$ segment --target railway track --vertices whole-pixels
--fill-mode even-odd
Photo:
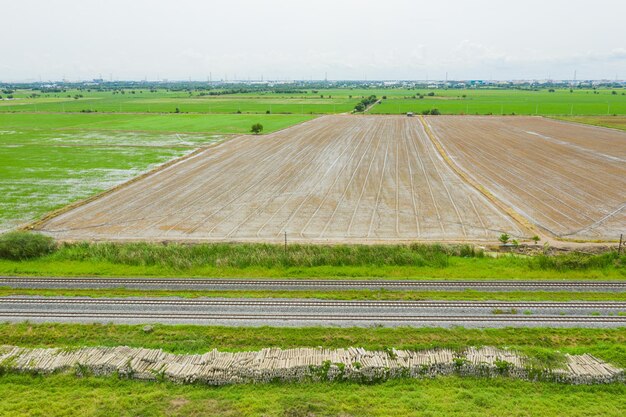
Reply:
[[[240,279],[152,278],[77,278],[63,277],[59,278],[47,277],[0,277],[0,286],[8,286],[14,288],[70,288],[77,289],[118,288],[123,287],[141,289],[233,290],[252,289],[279,290],[305,290],[310,289],[321,290],[360,289],[415,290],[442,290],[519,291],[529,290],[534,291],[626,291],[626,281],[473,281],[469,280],[457,281],[359,280],[316,280],[312,279],[290,280]]]
[[[74,305],[83,306],[151,306],[174,307],[258,307],[317,308],[401,309],[417,308],[426,309],[553,309],[561,310],[568,309],[594,309],[599,310],[606,309],[626,311],[626,302],[522,302],[446,301],[350,301],[286,299],[224,299],[214,298],[192,299],[154,298],[92,298],[74,297],[68,298],[46,297],[0,297],[0,306],[7,305],[43,305],[66,306]]]
[[[361,301],[286,299],[238,299],[216,298],[187,299],[179,298],[113,298],[0,296],[0,321],[74,322],[125,323],[131,324],[150,323],[248,326],[253,325],[282,326],[322,326],[326,325],[357,326],[386,325],[391,326],[410,325],[414,326],[461,325],[473,327],[522,326],[534,325],[547,326],[626,327],[626,302],[497,302],[437,301]]]
[[[431,323],[435,322],[458,323],[488,323],[501,322],[510,323],[514,322],[525,323],[563,323],[586,324],[593,323],[597,324],[608,323],[626,325],[626,317],[614,316],[560,316],[556,315],[544,316],[505,315],[495,316],[457,316],[402,315],[394,316],[311,314],[285,314],[278,316],[274,315],[250,314],[224,314],[184,313],[134,313],[112,312],[107,313],[71,312],[15,311],[0,311],[0,318],[14,318],[63,319],[61,318],[107,320],[114,319],[164,321],[190,320],[195,321],[254,321],[269,322],[274,321],[355,322],[377,323],[383,322],[417,323],[422,322]]]

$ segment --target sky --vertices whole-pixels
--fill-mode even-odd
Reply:
[[[456,80],[483,79],[573,79],[575,71],[578,79],[626,79],[626,0],[527,0],[521,1],[470,0],[409,1],[405,0],[366,1],[340,0],[230,0],[226,1],[208,0],[0,0],[0,82],[44,80],[87,80],[99,77],[116,80],[170,80],[271,79],[275,80],[318,79],[340,80],[353,79],[382,80],[412,79],[421,80],[445,79]]]

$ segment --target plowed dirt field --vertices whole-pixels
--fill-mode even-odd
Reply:
[[[601,240],[618,239],[620,233],[626,233],[626,132],[610,129],[558,121],[539,117],[465,117],[426,117],[427,122],[452,160],[465,172],[498,198],[552,235],[583,240]]]
[[[40,229],[60,239],[224,241],[281,241],[286,231],[290,241],[367,242],[426,240],[451,241],[493,240],[504,231],[514,236],[528,235],[515,222],[480,193],[462,180],[444,161],[425,132],[420,119],[401,116],[326,116],[268,135],[239,137],[203,151],[192,157],[47,221]],[[595,149],[588,158],[598,163]],[[439,133],[442,129],[441,118],[436,125]],[[446,144],[452,150],[461,145]],[[542,139],[553,147],[553,142]],[[540,137],[526,134],[532,139]]]

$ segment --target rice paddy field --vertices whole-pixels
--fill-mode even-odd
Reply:
[[[201,92],[173,91],[162,90],[154,91],[133,89],[120,93],[78,90],[69,90],[63,93],[44,94],[33,99],[31,91],[19,91],[14,94],[14,100],[0,100],[0,111],[17,112],[77,112],[86,111],[109,112],[121,112],[172,113],[178,108],[179,112],[202,113],[230,113],[319,114],[350,112],[361,98],[344,93],[334,97],[325,90],[320,94],[315,94],[309,91],[305,94],[280,94],[260,92],[253,94],[201,95]]]
[[[273,115],[207,114],[134,114],[92,113],[88,114],[64,113],[0,113],[0,129],[7,130],[17,130],[21,129],[36,130],[48,129],[59,130],[86,130],[90,131],[99,130],[114,131],[187,133],[238,134],[250,133],[250,126],[255,123],[261,123],[264,128],[263,132],[267,133],[285,128],[290,126],[314,118],[309,115]]]
[[[443,114],[522,115],[598,115],[607,116],[615,114],[620,115],[626,114],[626,94],[617,89],[613,95],[613,90],[575,90],[561,89],[554,92],[547,90],[533,91],[511,90],[436,90],[408,91],[402,95],[394,95],[386,94],[388,98],[372,108],[369,113],[378,114],[397,114],[409,112],[420,113],[426,110],[437,109]],[[427,95],[434,92],[434,96]]]
[[[348,88],[340,89],[304,90],[291,93],[266,91],[234,94],[213,95],[200,91],[172,91],[161,89],[152,91],[138,88],[121,92],[86,90],[68,90],[62,93],[44,93],[28,90],[16,90],[12,100],[0,100],[0,112],[75,112],[88,111],[126,113],[172,113],[176,111],[194,113],[220,113],[325,114],[350,112],[363,97],[375,95],[379,98],[386,97],[381,103],[374,106],[369,112],[375,114],[397,114],[409,112],[419,113],[436,108],[444,114],[487,114],[560,115],[564,116],[587,115],[601,116],[626,115],[626,92],[621,89],[557,89],[552,93],[548,88],[535,90],[495,89],[412,89],[400,88],[378,89]]]

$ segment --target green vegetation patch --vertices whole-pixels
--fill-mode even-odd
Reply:
[[[593,255],[573,253],[550,256],[542,255],[531,257],[507,255],[494,258],[469,245],[412,244],[408,245],[329,245],[295,244],[288,246],[287,252],[282,245],[264,244],[236,244],[216,243],[191,245],[172,243],[168,244],[146,243],[96,243],[81,242],[64,244],[54,253],[35,259],[17,261],[0,259],[0,274],[9,275],[90,276],[148,276],[227,277],[358,278],[524,279],[626,279],[626,255],[618,256],[616,252]]]
[[[580,416],[622,416],[625,410],[623,399],[626,395],[626,386],[622,384],[583,386],[564,385],[553,383],[536,383],[507,379],[489,379],[450,377],[420,380],[395,380],[373,385],[342,383],[270,384],[215,387],[132,381],[115,378],[77,377],[70,375],[35,376],[25,375],[4,375],[0,380],[0,416],[34,415],[59,416],[221,416],[307,417],[318,416],[484,416],[523,416],[536,415],[573,417]]]
[[[281,115],[215,114],[130,114],[96,113],[83,114],[67,113],[0,113],[0,126],[7,131],[37,128],[38,129],[85,130],[113,130],[139,132],[203,133],[222,134],[241,134],[248,133],[251,125],[255,123],[263,124],[265,133],[276,131],[313,118],[311,115]]]
[[[152,113],[183,113],[232,114],[236,113],[277,114],[320,114],[349,112],[359,100],[344,93],[334,97],[325,91],[314,94],[311,90],[288,94],[274,93],[261,91],[244,94],[219,94],[215,91],[211,92],[195,91],[176,91],[140,89],[127,89],[129,90],[107,91],[69,90],[63,93],[45,93],[33,97],[31,90],[18,90],[12,94],[15,99],[9,100],[0,100],[0,112],[50,112],[61,113],[65,112]]]
[[[124,113],[179,113],[234,114],[238,113],[263,114],[321,114],[350,112],[363,100],[371,96],[383,98],[382,102],[371,109],[370,113],[391,114],[411,112],[420,113],[437,109],[444,114],[470,114],[581,115],[626,115],[626,94],[623,90],[601,89],[568,88],[518,89],[480,88],[454,89],[402,88],[354,88],[310,89],[287,92],[255,91],[223,94],[219,91],[199,91],[173,90],[138,88],[113,91],[68,90],[64,92],[47,92],[33,96],[31,90],[16,90],[11,100],[0,100],[0,112],[93,112]]]
[[[20,224],[36,218],[48,212],[112,187],[173,158],[180,157],[192,150],[185,145],[161,147],[153,146],[127,146],[126,144],[106,145],[102,143],[104,139],[92,139],[92,135],[82,135],[71,136],[63,133],[2,130],[0,134],[0,231],[7,230]],[[150,139],[143,137],[137,141],[144,143]],[[125,143],[132,142],[133,138],[127,137]]]
[[[615,114],[626,115],[626,95],[621,94],[613,94],[612,90],[557,89],[552,91],[548,89],[538,90],[518,90],[482,89],[472,90],[446,89],[418,90],[405,91],[396,90],[393,95],[383,90],[374,94],[389,94],[389,99],[384,100],[379,104],[373,107],[370,112],[381,114],[400,114],[410,112],[421,114],[436,109],[438,114],[521,115],[561,115],[565,116],[586,115],[596,115],[609,116]]]

